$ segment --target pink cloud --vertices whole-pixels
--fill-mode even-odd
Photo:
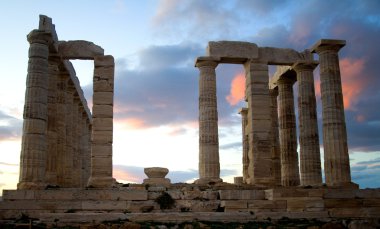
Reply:
[[[243,73],[237,73],[239,74],[235,75],[231,83],[231,85],[230,94],[226,96],[226,99],[228,103],[232,106],[235,105],[243,99],[244,99],[245,89],[245,77]]]
[[[345,58],[340,60],[340,65],[342,81],[342,85],[344,105],[345,109],[350,110],[354,110],[356,109],[355,105],[361,93],[368,84],[365,77],[362,74],[364,67],[365,63],[365,59],[357,59]]]

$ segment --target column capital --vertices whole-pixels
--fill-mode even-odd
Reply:
[[[308,70],[312,71],[318,66],[319,62],[317,61],[301,61],[297,62],[292,65],[292,70],[293,68],[296,72],[301,71]]]
[[[27,35],[27,39],[30,44],[37,43],[45,44],[48,45],[52,40],[51,33],[43,30],[33,30]]]
[[[195,61],[195,67],[199,67],[208,66],[215,68],[216,68],[220,61],[220,58],[211,57],[201,56],[202,57],[198,57]]]
[[[238,110],[238,114],[241,114],[242,116],[246,116],[248,112],[248,108],[243,108],[245,107],[241,108]]]
[[[337,52],[343,47],[346,45],[346,41],[344,40],[325,39],[321,39],[315,43],[310,49],[312,53],[318,53],[318,54],[325,51],[330,51]]]

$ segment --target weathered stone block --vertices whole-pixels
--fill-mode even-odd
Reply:
[[[114,93],[112,92],[105,92],[99,91],[95,93],[94,92],[93,99],[93,104],[102,105],[112,105],[113,103]]]
[[[253,200],[248,202],[248,208],[251,209],[282,209],[286,212],[287,202],[286,200]]]
[[[113,118],[93,118],[93,122],[92,129],[94,131],[112,131],[113,129]]]
[[[258,57],[258,46],[254,43],[234,41],[209,41],[206,51],[206,55],[223,59],[233,63],[244,63],[248,59],[254,59]]]
[[[114,66],[114,57],[110,55],[99,55],[94,57],[94,63],[95,67],[110,66]]]
[[[359,208],[363,206],[363,200],[359,199],[343,199],[345,200],[339,199],[325,199],[325,207],[328,208]]]
[[[103,80],[98,80],[93,82],[93,89],[94,91],[99,93],[100,92],[113,92],[114,88],[114,83],[113,81]]]
[[[3,190],[2,198],[4,201],[9,200],[31,200],[35,199],[35,191],[33,190]]]
[[[327,190],[323,197],[326,199],[354,199],[356,194],[356,190],[350,189],[331,189]]]
[[[248,208],[248,204],[247,200],[223,200],[221,201],[220,202],[220,206],[223,207],[230,209],[246,209]]]
[[[82,40],[75,40],[71,41],[59,41],[58,44],[58,50],[61,55],[63,59],[75,59],[92,60],[97,56],[101,55],[102,57],[104,54],[104,49],[103,49],[99,46],[98,46],[91,42]]]
[[[94,104],[92,109],[93,113],[93,118],[112,118],[113,116],[113,106],[111,105],[104,105]],[[94,102],[96,102],[95,100]]]
[[[113,140],[113,138],[112,131],[102,131],[98,130],[100,131],[94,131],[91,136],[93,143],[104,145],[102,144],[112,144]]]
[[[262,199],[262,201],[265,197],[264,191],[262,190],[221,190],[219,191],[220,199],[223,200],[258,200]]]
[[[82,209],[85,210],[125,210],[127,207],[127,201],[123,201],[119,200],[120,201],[114,201],[102,200],[100,201],[82,201]]]

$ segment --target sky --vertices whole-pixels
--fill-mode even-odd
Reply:
[[[262,47],[290,48],[300,51],[309,48],[321,38],[347,40],[347,45],[339,52],[352,178],[362,188],[380,187],[380,44],[380,0],[342,1],[316,0],[301,1],[289,0],[232,0],[228,1],[212,0],[141,0],[137,1],[117,0],[72,0],[60,1],[38,0],[33,1],[5,0],[0,2],[1,51],[0,66],[0,189],[15,189],[18,181],[22,120],[29,45],[25,37],[30,31],[37,28],[40,14],[51,16],[60,40],[88,40],[104,48],[105,54],[114,56],[116,64],[115,76],[114,132],[113,155],[113,176],[121,183],[141,183],[145,176],[142,168],[156,166],[169,168],[168,177],[174,182],[191,182],[198,178],[198,86],[199,70],[193,66],[195,58],[204,55],[208,41],[229,40],[253,42]],[[226,182],[233,182],[233,177],[242,175],[242,152],[241,117],[236,113],[244,104],[244,71],[242,66],[221,64],[216,68],[219,121],[219,133],[221,176]],[[93,62],[75,60],[73,64],[88,102],[91,106]],[[322,163],[323,151],[319,81],[319,67],[314,72],[317,101]],[[270,66],[270,74],[274,73],[275,67]],[[297,97],[297,83],[293,89]]]

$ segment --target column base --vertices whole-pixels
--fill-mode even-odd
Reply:
[[[17,185],[17,189],[20,190],[42,190],[46,188],[46,183],[40,182],[19,182]]]
[[[155,186],[159,186],[170,187],[171,183],[170,179],[166,178],[148,178],[143,180],[143,184],[151,185]]]
[[[220,178],[201,178],[197,179],[194,183],[200,185],[212,185],[217,183],[221,183],[224,181]]]
[[[88,182],[87,187],[92,188],[109,188],[113,187],[116,182],[116,180],[114,178],[110,177],[90,177]]]

